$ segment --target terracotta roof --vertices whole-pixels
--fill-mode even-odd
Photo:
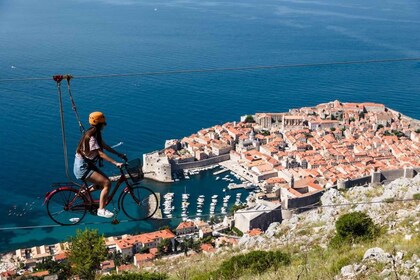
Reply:
[[[126,265],[122,265],[117,267],[118,272],[127,271],[131,271],[136,269],[132,264],[128,264]]]
[[[139,254],[139,253],[134,255],[135,258],[138,263],[152,260],[155,258],[155,255],[151,253],[147,253]]]
[[[258,228],[254,228],[252,229],[247,232],[249,236],[257,236],[262,234],[264,232],[260,231],[262,230]]]
[[[62,252],[60,253],[53,256],[53,257],[55,261],[59,261],[63,260],[67,258],[66,252]]]
[[[181,222],[176,229],[178,230],[188,228],[195,227],[194,223],[191,221],[184,221],[186,222]]]
[[[111,269],[115,268],[115,265],[114,260],[108,260],[101,262],[101,268],[102,270]]]
[[[43,277],[49,275],[49,271],[47,270],[43,271],[41,271],[35,272],[29,275],[36,277]]]
[[[207,252],[215,252],[215,248],[210,244],[202,244],[200,247],[202,251]]]

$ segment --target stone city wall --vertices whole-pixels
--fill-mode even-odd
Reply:
[[[180,170],[198,168],[203,167],[219,163],[230,159],[230,154],[226,154],[218,156],[217,156],[202,160],[198,161],[183,163],[177,163],[171,162],[172,170],[172,171],[176,171]]]
[[[418,174],[420,173],[420,167],[415,167],[417,168],[407,168],[401,169],[389,170],[374,172],[373,173],[371,177],[371,183],[379,183],[392,181],[401,177],[409,178],[413,178],[414,177]]]
[[[368,185],[372,180],[372,176],[366,176],[362,177],[350,180],[338,180],[337,184],[337,188],[340,189],[346,189],[358,186]]]
[[[274,222],[278,222],[281,223],[282,221],[282,215],[281,208],[277,208],[267,213],[264,213],[255,218],[250,221],[249,230],[254,228],[258,228],[262,230],[262,231],[266,231],[270,225],[270,224]]]
[[[312,195],[300,197],[292,198],[290,198],[286,201],[282,201],[282,208],[285,209],[293,209],[297,208],[311,205],[315,204],[319,202],[320,198],[324,192],[325,191],[321,191],[317,192],[312,194]]]

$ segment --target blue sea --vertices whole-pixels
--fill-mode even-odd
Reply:
[[[314,105],[338,99],[344,102],[380,102],[413,118],[420,119],[420,61],[301,67],[103,78],[80,79],[76,76],[198,69],[327,63],[332,62],[420,57],[420,4],[418,0],[371,1],[353,0],[251,0],[225,1],[173,0],[157,1],[135,0],[77,0],[73,1],[19,0],[0,0],[0,199],[0,252],[65,240],[79,229],[96,228],[105,235],[145,232],[166,225],[168,221],[135,223],[127,221],[113,226],[96,217],[87,217],[92,224],[68,227],[15,228],[53,225],[42,204],[45,193],[51,190],[50,183],[66,181],[64,166],[57,89],[53,80],[4,81],[15,78],[48,78],[55,74],[73,74],[72,89],[79,113],[85,121],[90,111],[105,111],[108,124],[104,132],[105,141],[110,145],[123,142],[117,149],[133,158],[140,157],[143,153],[162,148],[166,139],[181,138],[209,126],[239,120],[240,116],[257,112],[284,112],[291,108]],[[172,184],[162,184],[146,180],[144,184],[161,193],[176,192],[175,206],[180,208],[180,196],[186,189],[192,200],[199,195],[222,194],[228,183],[215,177],[210,170]],[[80,133],[63,84],[65,121],[70,168]],[[105,168],[110,175],[117,171],[109,166]],[[170,220],[170,226],[175,226],[180,220]]]

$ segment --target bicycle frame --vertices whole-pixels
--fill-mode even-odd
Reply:
[[[79,189],[78,194],[84,196],[90,205],[94,205],[98,201],[93,198],[90,192],[87,187],[87,183],[85,182],[81,185],[76,184],[72,182],[65,183],[57,183],[52,186],[58,186],[58,188],[46,193],[45,198],[43,204],[44,205],[55,192],[66,189],[72,189],[76,187],[76,185]],[[115,186],[105,202],[105,206],[109,205],[109,204],[113,199],[117,191],[123,182],[125,182],[126,186],[123,191],[124,192],[129,191],[131,184],[126,176],[127,174],[130,179],[132,179],[131,174],[125,170],[126,166],[124,165],[120,170],[121,175],[116,182]],[[120,210],[120,204],[121,194],[118,200],[118,207]],[[86,207],[87,209],[87,204]]]
[[[118,199],[118,209],[120,209],[120,201],[122,196],[121,194],[129,190],[131,186],[131,184],[128,179],[127,174],[132,180],[130,173],[126,171],[126,167],[125,165],[119,169],[120,171],[120,176],[116,182],[114,187],[108,196],[105,202],[105,206],[109,205],[110,203],[113,199],[121,185],[125,182],[126,184],[125,188],[123,190]],[[84,194],[87,199],[92,205],[98,201],[94,199],[93,198],[91,192],[87,191]],[[79,192],[83,190],[87,190],[87,184],[85,183]]]

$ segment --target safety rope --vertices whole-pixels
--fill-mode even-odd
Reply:
[[[68,90],[69,95],[72,106],[72,108],[75,113],[76,118],[79,126],[79,131],[80,129],[81,134],[84,134],[85,133],[85,129],[81,121],[78,113],[77,110],[72,94],[71,90],[70,81],[73,77],[72,75],[64,75],[63,77],[65,78],[67,82]]]
[[[61,127],[62,137],[64,160],[65,171],[66,175],[70,182],[71,182],[78,185],[80,185],[75,182],[73,182],[73,181],[69,174],[68,158],[67,147],[65,130],[64,115],[61,87],[61,82],[65,77],[62,75],[56,75],[52,77],[55,82],[56,82],[57,86],[59,100],[60,114]]]

